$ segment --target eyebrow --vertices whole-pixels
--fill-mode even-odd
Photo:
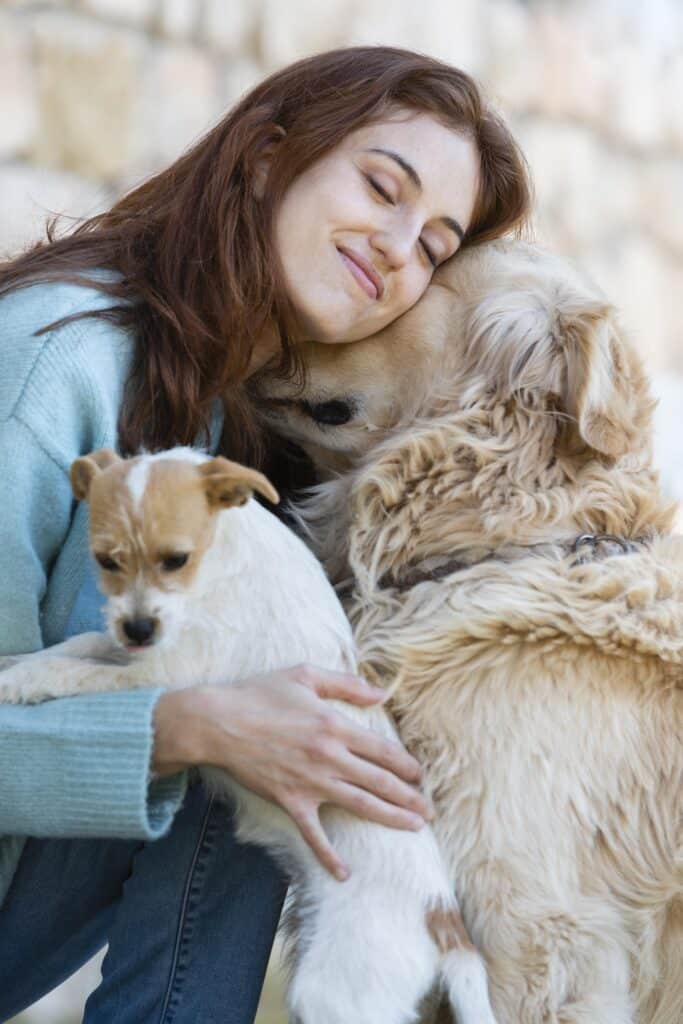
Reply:
[[[365,151],[381,154],[388,157],[394,161],[408,176],[418,190],[422,191],[422,182],[420,176],[413,166],[400,155],[394,151],[376,147],[372,147]],[[442,217],[439,221],[456,234],[461,242],[464,240],[465,233],[462,227],[458,221],[451,217]]]

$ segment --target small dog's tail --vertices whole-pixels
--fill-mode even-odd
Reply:
[[[486,965],[480,954],[473,948],[469,950],[454,950],[444,956],[442,963],[442,982],[446,991],[449,1005],[453,1015],[453,1020],[461,1024],[496,1024],[489,998]]]
[[[496,1024],[489,998],[486,966],[484,960],[469,938],[457,906],[433,910],[428,917],[428,929],[442,955],[441,966],[441,984],[446,993],[449,1005],[458,1024]]]

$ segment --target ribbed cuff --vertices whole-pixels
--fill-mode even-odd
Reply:
[[[186,773],[150,781],[154,707],[162,689],[130,691],[60,699],[33,707],[3,707],[0,723],[0,779],[0,833],[16,835],[155,839],[167,831],[183,799],[186,786]]]

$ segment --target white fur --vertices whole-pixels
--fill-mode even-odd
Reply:
[[[133,465],[127,475],[126,481],[133,503],[133,508],[136,513],[139,511],[147,485],[151,466],[149,461],[144,459]]]
[[[474,951],[440,953],[427,927],[426,916],[431,908],[457,909],[456,899],[430,827],[416,833],[387,829],[330,807],[323,809],[323,825],[352,873],[345,885],[336,881],[322,868],[286,813],[238,785],[224,771],[203,769],[205,780],[221,795],[237,801],[239,838],[266,846],[292,875],[297,923],[296,958],[288,998],[292,1019],[302,1024],[410,1024],[416,1020],[419,1001],[443,978],[461,1024],[493,1024],[483,962]],[[317,559],[294,534],[255,501],[220,512],[215,537],[189,590],[172,594],[136,593],[130,607],[160,615],[163,641],[131,660],[101,634],[87,634],[15,662],[0,675],[1,701],[32,702],[70,694],[156,685],[181,688],[195,682],[222,684],[303,662],[340,670],[354,670],[355,654],[350,625]],[[365,710],[334,702],[339,711],[388,738],[396,734],[383,708]],[[131,486],[138,489],[147,475],[142,469]],[[114,616],[121,614],[121,600],[116,599]]]

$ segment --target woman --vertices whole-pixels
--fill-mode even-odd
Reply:
[[[284,369],[299,370],[296,345],[306,337],[337,344],[369,336],[406,311],[427,288],[434,268],[460,249],[519,226],[528,210],[529,190],[524,162],[509,133],[464,73],[408,51],[379,47],[340,50],[304,60],[269,77],[178,161],[62,240],[54,237],[0,268],[0,344],[4,369],[0,401],[3,477],[7,482],[0,553],[0,646],[5,653],[34,650],[100,624],[96,597],[87,573],[86,510],[72,507],[67,474],[72,458],[100,446],[117,446],[124,452],[198,442],[243,461],[260,461],[263,447],[242,385],[265,361],[279,356]],[[283,895],[283,882],[262,851],[233,844],[227,809],[213,805],[199,785],[184,796],[187,766],[214,763],[288,810],[323,863],[341,879],[346,873],[318,822],[318,805],[328,801],[395,828],[419,828],[431,812],[415,788],[420,768],[399,746],[385,745],[326,709],[326,697],[370,704],[380,696],[357,679],[301,666],[221,690],[194,684],[183,693],[135,692],[60,700],[36,708],[0,708],[0,835],[44,837],[0,840],[0,1015],[4,1019],[54,986],[107,941],[102,983],[87,1003],[84,1021],[251,1021]]]

